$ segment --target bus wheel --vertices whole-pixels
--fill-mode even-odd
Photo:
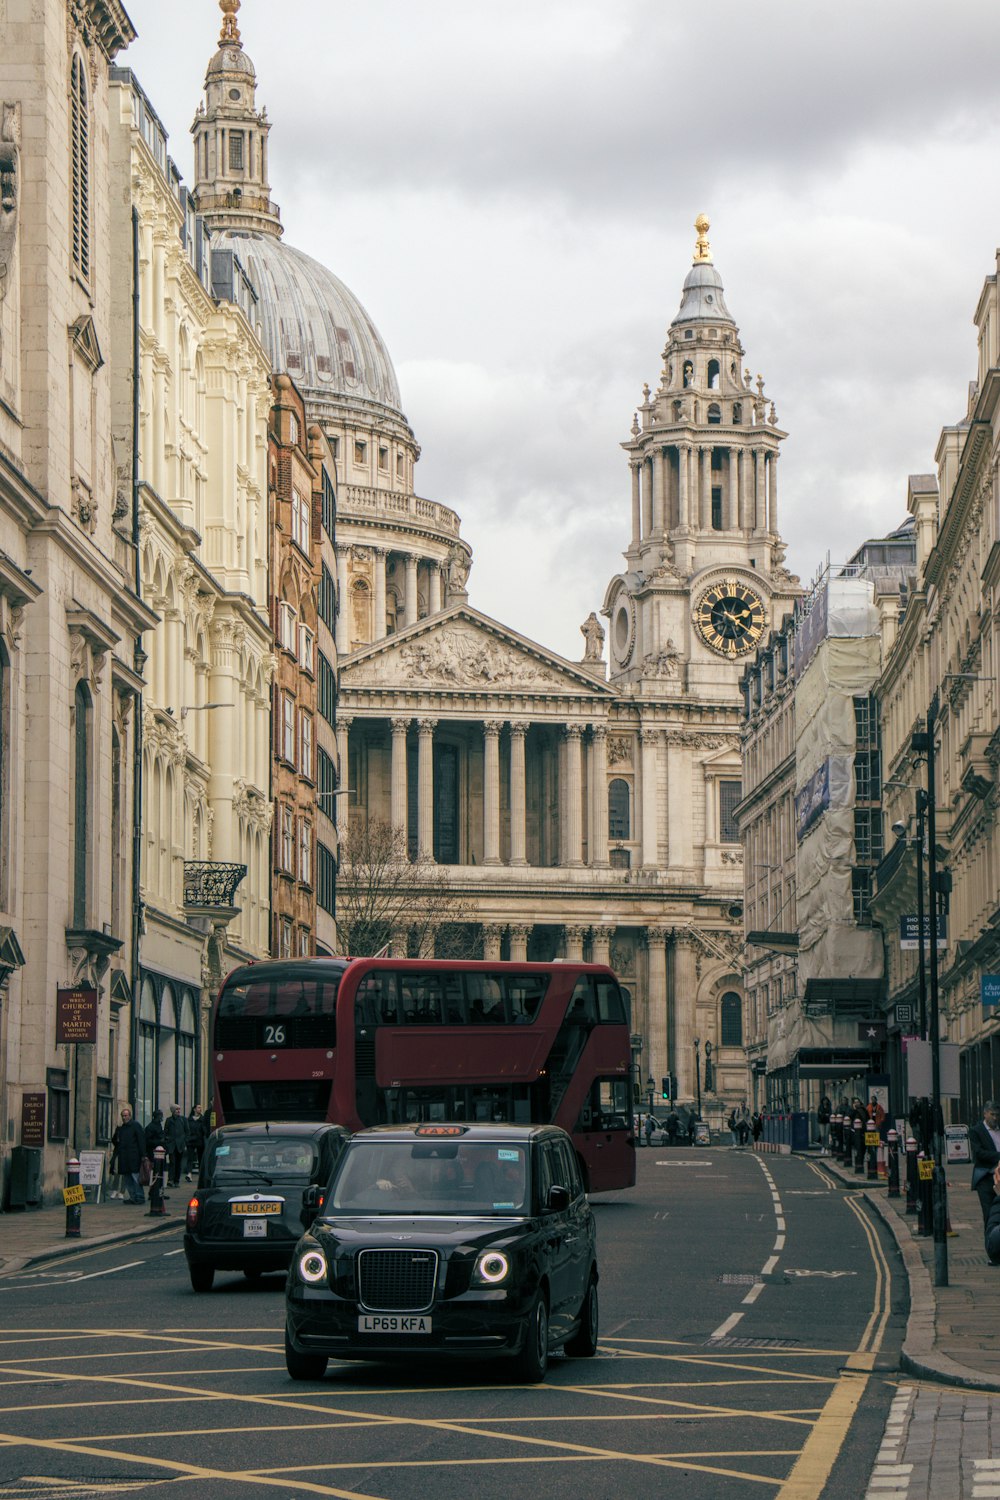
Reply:
[[[526,1320],[527,1327],[524,1347],[513,1362],[513,1374],[516,1381],[526,1384],[535,1384],[544,1380],[547,1372],[549,1353],[548,1347],[549,1329],[548,1308],[543,1289],[539,1288]]]
[[[288,1373],[293,1380],[302,1381],[320,1381],[326,1372],[328,1362],[327,1356],[313,1353],[299,1353],[292,1345],[286,1327],[285,1336],[285,1360]]]
[[[598,1342],[599,1310],[597,1282],[596,1276],[592,1270],[589,1280],[588,1286],[579,1315],[579,1326],[577,1331],[565,1346],[566,1353],[573,1357],[593,1357],[596,1353]]]
[[[214,1279],[214,1268],[209,1265],[192,1262],[189,1266],[189,1272],[192,1288],[197,1293],[207,1293],[211,1291]]]

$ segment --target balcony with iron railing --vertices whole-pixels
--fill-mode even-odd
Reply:
[[[189,911],[194,910],[199,912],[228,910],[234,907],[236,890],[247,873],[247,866],[242,864],[210,861],[184,861],[184,908]]]

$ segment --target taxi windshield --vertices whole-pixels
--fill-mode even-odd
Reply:
[[[527,1153],[523,1145],[489,1141],[420,1140],[410,1141],[355,1140],[346,1149],[328,1195],[326,1214],[422,1214],[519,1216],[527,1213],[529,1200]]]
[[[241,1177],[251,1180],[272,1182],[277,1180],[309,1182],[317,1160],[311,1139],[284,1136],[258,1139],[224,1139],[209,1146],[206,1164],[207,1184],[230,1182]]]

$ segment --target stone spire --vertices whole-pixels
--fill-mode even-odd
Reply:
[[[271,201],[267,167],[267,138],[271,127],[265,111],[257,112],[255,67],[243,49],[237,18],[241,0],[219,0],[223,18],[218,50],[209,63],[205,81],[205,101],[199,106],[192,128],[195,161],[194,182],[199,209],[210,228],[280,237],[283,232],[278,206]]]

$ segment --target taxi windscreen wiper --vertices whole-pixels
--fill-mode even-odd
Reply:
[[[214,1176],[218,1178],[228,1173],[242,1179],[253,1179],[261,1181],[270,1186],[273,1182],[273,1178],[257,1170],[243,1168],[222,1166],[216,1169]]]

